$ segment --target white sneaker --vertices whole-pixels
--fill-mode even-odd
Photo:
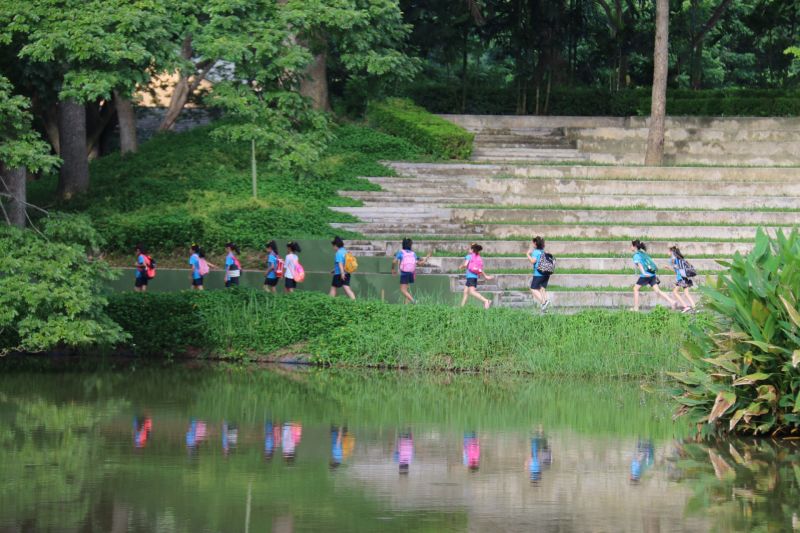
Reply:
[[[548,308],[549,307],[551,302],[549,298],[545,300],[545,301],[541,306],[542,313],[543,312],[545,312]]]

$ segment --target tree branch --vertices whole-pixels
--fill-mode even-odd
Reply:
[[[715,9],[711,16],[692,40],[692,48],[696,48],[704,38],[705,36],[718,22],[731,2],[731,0],[721,0],[720,4]]]

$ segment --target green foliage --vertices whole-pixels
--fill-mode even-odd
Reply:
[[[335,137],[324,153],[317,170],[318,177],[297,179],[290,174],[280,173],[261,174],[259,180],[260,199],[250,197],[249,143],[230,143],[213,136],[214,128],[199,128],[185,133],[160,135],[140,147],[139,153],[121,157],[115,154],[97,160],[91,165],[92,185],[89,193],[59,207],[75,212],[87,213],[107,244],[105,251],[129,253],[137,243],[142,242],[157,254],[164,254],[200,241],[207,249],[221,250],[225,243],[232,240],[245,248],[261,250],[269,238],[329,238],[333,232],[329,222],[352,220],[346,215],[333,212],[327,207],[343,202],[336,192],[343,189],[362,190],[375,187],[359,176],[386,176],[392,173],[378,161],[389,159],[415,159],[421,156],[420,149],[401,139],[358,125],[342,125],[334,128]],[[55,189],[53,176],[31,183],[29,193],[33,203],[46,204]]]
[[[438,157],[452,159],[468,159],[472,152],[473,134],[456,125],[432,114],[408,100],[394,98],[379,102],[373,102],[368,105],[367,118],[372,125],[386,132],[408,140],[420,147],[428,153]]]
[[[58,164],[58,158],[50,155],[48,146],[32,128],[32,116],[29,110],[31,102],[26,98],[13,94],[13,88],[10,82],[4,76],[0,75],[0,137],[3,141],[0,145],[0,163],[10,168],[23,167],[33,172],[46,171]]]
[[[114,344],[127,338],[121,329],[107,317],[104,311],[107,302],[101,291],[105,281],[112,279],[113,273],[105,262],[89,260],[85,246],[71,242],[69,238],[73,227],[78,240],[97,242],[97,238],[87,228],[85,220],[60,217],[45,221],[44,235],[51,235],[52,241],[31,230],[22,230],[4,226],[0,228],[0,247],[3,251],[0,264],[0,356],[12,351],[39,352],[53,349],[63,346],[76,347],[101,344]]]
[[[715,313],[713,322],[705,328],[692,328],[692,334],[683,351],[693,367],[687,372],[673,375],[677,383],[676,398],[681,407],[679,412],[688,416],[704,435],[732,432],[752,434],[796,433],[800,426],[800,332],[800,234],[795,229],[788,235],[779,232],[774,240],[759,230],[754,249],[746,256],[737,253],[731,262],[729,273],[718,277],[716,285],[705,289],[706,305]]]
[[[304,343],[298,350],[320,364],[352,366],[376,366],[472,370],[502,370],[550,375],[655,377],[666,369],[678,370],[681,366],[678,348],[690,318],[661,310],[645,315],[629,313],[586,312],[571,316],[532,317],[529,312],[497,308],[487,313],[475,308],[455,308],[444,305],[397,306],[369,300],[353,302],[317,293],[297,293],[277,297],[255,289],[157,294],[127,294],[114,296],[108,313],[132,335],[131,344],[140,355],[158,355],[200,351],[221,357],[237,357],[268,354],[283,347]]]

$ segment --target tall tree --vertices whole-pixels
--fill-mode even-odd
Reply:
[[[13,225],[21,227],[26,226],[27,212],[26,180],[28,171],[36,172],[51,169],[57,162],[57,158],[51,155],[48,146],[31,127],[32,117],[29,110],[31,104],[26,98],[13,94],[10,82],[4,77],[0,75],[0,137],[3,141],[0,145],[0,206],[4,220]]]
[[[666,93],[668,72],[669,30],[669,0],[656,0],[656,14],[654,54],[654,69],[650,121],[645,160],[645,165],[652,166],[659,166],[663,164],[665,136],[666,104]]]

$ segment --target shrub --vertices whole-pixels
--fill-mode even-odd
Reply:
[[[0,340],[0,356],[12,351],[39,352],[65,347],[77,347],[101,344],[115,344],[125,338],[124,332],[105,313],[106,300],[102,294],[104,283],[114,277],[106,262],[89,260],[84,242],[92,246],[100,241],[85,218],[58,216],[44,222],[43,236],[31,229],[23,230],[7,226],[0,226]]]
[[[468,159],[472,152],[473,134],[458,126],[433,114],[405,99],[390,98],[384,101],[370,103],[367,112],[367,118],[372,125],[398,137],[406,139],[420,147],[428,153],[437,157],[449,159]]]
[[[681,406],[679,412],[689,417],[704,435],[731,432],[754,434],[796,433],[800,428],[800,326],[800,235],[796,229],[788,237],[781,232],[772,240],[762,231],[758,232],[754,249],[746,256],[737,254],[730,264],[730,272],[717,278],[716,285],[705,290],[707,305],[715,314],[713,323],[705,329],[693,328],[691,340],[685,344],[684,353],[693,365],[690,371],[673,375],[677,383],[676,399]]]

